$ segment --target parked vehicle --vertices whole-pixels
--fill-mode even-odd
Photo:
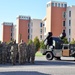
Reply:
[[[41,49],[41,53],[44,55],[46,55],[46,59],[48,60],[52,60],[54,58],[58,60],[61,60],[61,57],[74,57],[75,59],[75,44],[64,44],[62,40],[58,37],[52,37],[53,39],[53,46],[48,47],[50,48],[45,49]]]

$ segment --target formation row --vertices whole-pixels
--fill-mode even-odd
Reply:
[[[35,47],[34,43],[32,43],[28,45],[24,42],[23,41],[22,39],[21,42],[18,44],[16,44],[16,41],[11,42],[8,44],[4,43],[0,43],[0,64],[12,63],[14,65],[17,63],[21,64],[25,64],[26,62],[31,63],[29,62],[34,63],[35,57],[35,53],[36,45]]]

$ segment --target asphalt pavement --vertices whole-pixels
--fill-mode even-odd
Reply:
[[[0,75],[75,75],[75,63],[74,58],[62,58],[64,57],[60,58],[63,60],[59,61],[55,60],[49,61],[47,61],[45,57],[36,57],[35,62],[35,64],[28,63],[24,65],[18,65],[18,64],[13,66],[13,65],[10,64],[0,65]]]

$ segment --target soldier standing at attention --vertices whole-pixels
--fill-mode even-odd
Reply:
[[[7,45],[4,41],[2,44],[2,62],[3,64],[7,63]]]
[[[18,51],[18,47],[15,40],[14,42],[13,40],[13,45],[11,47],[11,51],[10,49],[11,55],[11,61],[14,66],[16,64],[16,60]]]
[[[22,39],[20,44],[19,42],[18,48],[19,58],[19,64],[24,64],[26,61],[26,53],[27,55],[26,50],[27,45],[26,44]]]
[[[2,43],[0,41],[0,64],[2,64]]]
[[[29,43],[27,46],[27,57],[26,58],[28,63],[30,63],[30,57],[31,45]]]
[[[35,59],[35,51],[36,47],[33,42],[32,44],[31,42],[31,49],[30,53],[31,63],[34,63]]]

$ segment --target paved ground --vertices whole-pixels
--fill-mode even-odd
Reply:
[[[61,61],[51,60],[53,61],[48,61],[44,58],[46,57],[36,57],[36,60],[34,65],[32,64],[18,65],[13,66],[8,64],[6,65],[0,65],[0,75],[75,75],[75,61],[73,61],[73,58],[62,58],[62,60]]]

